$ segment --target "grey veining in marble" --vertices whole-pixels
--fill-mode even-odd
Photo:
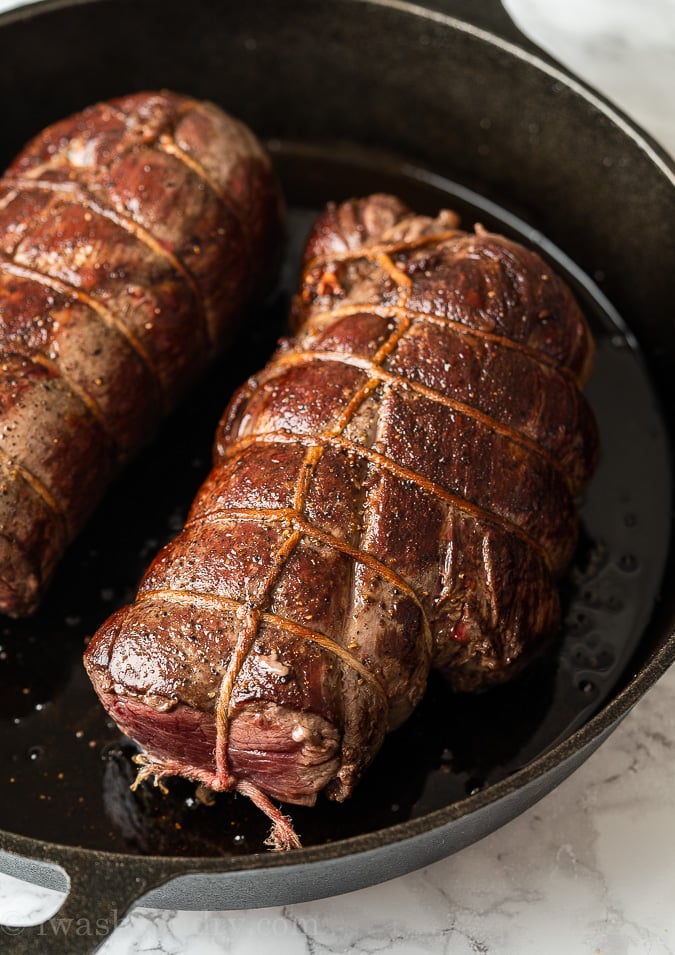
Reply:
[[[131,955],[135,953],[221,955],[271,951],[278,955],[337,952],[473,955],[670,955],[675,952],[675,670],[668,672],[594,756],[555,791],[510,824],[449,859],[397,880],[336,898],[279,908],[232,912],[173,912],[135,908],[103,946],[103,955]],[[506,0],[506,6],[526,33],[623,108],[668,149],[675,153],[675,0]],[[48,917],[58,906],[60,895],[0,875],[0,919],[26,924]]]
[[[526,34],[583,79],[606,95],[666,147],[675,153],[675,0],[565,0],[559,3],[548,0],[504,0],[504,5]]]

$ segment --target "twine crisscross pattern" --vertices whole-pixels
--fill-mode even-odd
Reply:
[[[522,446],[528,454],[544,458],[551,468],[560,467],[552,454],[524,434],[469,405],[382,367],[417,321],[441,321],[474,338],[486,337],[541,359],[539,352],[507,338],[407,308],[412,280],[392,259],[393,252],[410,247],[406,242],[362,248],[343,255],[340,260],[365,259],[384,272],[397,289],[397,301],[392,305],[350,304],[322,313],[320,320],[323,328],[344,315],[374,313],[391,321],[392,331],[371,358],[362,358],[349,354],[295,349],[277,356],[269,367],[256,379],[255,390],[290,368],[317,362],[337,362],[364,372],[366,380],[345,397],[343,407],[336,412],[334,423],[318,434],[302,434],[289,431],[265,431],[234,437],[223,452],[223,462],[232,463],[249,449],[262,444],[288,444],[304,448],[302,463],[298,466],[292,507],[267,508],[223,506],[203,512],[191,522],[202,527],[242,520],[283,526],[284,532],[254,601],[180,593],[169,588],[143,592],[138,599],[219,604],[235,611],[238,627],[235,643],[223,673],[216,706],[216,773],[219,787],[226,788],[236,785],[227,763],[227,745],[235,684],[263,624],[270,622],[291,634],[317,643],[359,674],[375,692],[386,698],[386,690],[360,660],[334,636],[302,625],[293,619],[271,613],[268,604],[290,558],[302,541],[316,542],[361,563],[412,600],[420,612],[421,630],[429,660],[433,651],[432,631],[424,600],[407,579],[386,562],[357,544],[350,544],[312,523],[304,512],[318,464],[328,448],[360,457],[364,462],[418,488],[461,513],[513,534],[547,561],[543,545],[517,524],[466,500],[374,448],[345,437],[345,430],[364,403],[378,388],[406,389],[470,417],[483,427],[499,433]],[[424,242],[442,242],[454,234],[425,236]],[[316,259],[305,267],[305,274],[320,265]]]

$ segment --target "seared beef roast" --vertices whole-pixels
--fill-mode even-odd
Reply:
[[[20,153],[0,182],[0,611],[17,617],[34,611],[63,551],[100,499],[110,479],[156,428],[159,421],[225,342],[244,304],[272,280],[281,234],[279,193],[267,158],[252,132],[214,106],[171,93],[142,93],[99,104],[46,129]]]
[[[282,343],[269,365],[236,394],[218,429],[214,465],[179,536],[160,552],[145,575],[134,603],[117,611],[97,633],[86,653],[86,666],[103,704],[119,725],[145,749],[141,776],[181,774],[218,790],[238,789],[248,794],[274,818],[276,845],[297,845],[292,829],[267,797],[311,806],[320,790],[338,801],[347,798],[388,732],[406,719],[423,695],[430,667],[439,668],[459,691],[507,680],[559,627],[558,579],[572,556],[577,532],[575,497],[589,477],[596,459],[596,428],[580,388],[589,371],[593,347],[588,327],[569,289],[538,255],[496,234],[462,232],[450,211],[431,218],[413,214],[392,196],[378,195],[326,208],[308,242],[301,285],[293,306],[295,337]]]

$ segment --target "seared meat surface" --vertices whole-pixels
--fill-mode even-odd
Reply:
[[[149,92],[101,103],[46,129],[23,150],[0,181],[0,611],[18,617],[34,611],[65,548],[97,504],[110,480],[155,430],[159,422],[227,340],[245,303],[272,281],[281,236],[279,192],[266,155],[250,131],[215,106],[175,94]]]
[[[265,796],[311,805],[320,791],[339,801],[347,798],[388,732],[407,718],[424,692],[430,668],[438,668],[459,691],[508,680],[559,628],[558,579],[572,556],[578,530],[574,499],[592,473],[597,451],[595,422],[580,389],[590,369],[593,346],[588,328],[569,289],[533,251],[477,227],[475,234],[460,231],[454,214],[442,211],[435,219],[414,214],[392,196],[377,195],[326,208],[309,239],[292,317],[296,336],[282,343],[267,367],[240,389],[223,417],[216,438],[213,469],[199,492],[183,531],[159,553],[142,580],[136,601],[113,614],[93,639],[86,654],[87,668],[106,709],[145,750],[143,774],[182,774],[218,790],[241,789],[271,813],[277,844],[295,845],[292,833]]]

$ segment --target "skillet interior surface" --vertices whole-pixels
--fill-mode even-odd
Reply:
[[[675,419],[672,377],[675,331],[671,318],[673,193],[663,156],[597,99],[553,68],[467,26],[405,3],[338,0],[329,6],[304,0],[282,5],[266,0],[249,6],[198,0],[186,19],[183,4],[156,0],[101,0],[73,4],[59,0],[2,19],[0,81],[6,113],[1,158],[5,163],[38,128],[92,101],[136,89],[166,86],[213,99],[240,116],[268,140],[289,198],[293,239],[283,290],[262,314],[251,316],[239,342],[117,485],[70,553],[40,614],[27,623],[1,623],[0,696],[4,776],[0,780],[0,827],[32,838],[31,855],[55,843],[189,859],[265,866],[269,855],[255,859],[268,825],[240,799],[224,797],[215,813],[194,804],[191,789],[177,783],[167,799],[146,788],[131,802],[128,758],[116,732],[106,723],[79,665],[84,641],[116,604],[127,600],[153,552],[178,526],[205,470],[215,422],[232,388],[266,359],[281,330],[301,239],[311,215],[326,198],[391,188],[423,212],[450,204],[471,224],[474,219],[540,246],[574,284],[598,335],[598,361],[589,394],[600,419],[605,457],[583,508],[584,533],[575,566],[566,581],[566,627],[560,654],[544,659],[516,685],[473,700],[447,697],[436,682],[414,719],[391,739],[351,804],[292,811],[306,844],[330,850],[349,835],[375,833],[373,845],[404,838],[398,823],[411,820],[410,836],[434,808],[477,819],[461,840],[476,839],[519,810],[474,813],[489,803],[492,787],[508,799],[523,785],[519,766],[531,765],[538,795],[545,791],[544,776],[570,756],[570,749],[541,757],[563,738],[578,760],[672,660],[673,597],[659,591],[670,537],[670,423]],[[442,846],[411,857],[398,873],[445,851]],[[329,879],[305,897],[341,889]],[[369,868],[360,884],[387,876]],[[574,729],[590,719],[593,731],[575,736]],[[248,904],[271,904],[269,898],[248,896]],[[535,798],[523,789],[520,810]]]
[[[261,852],[269,823],[245,798],[221,794],[209,808],[195,799],[195,786],[177,779],[166,796],[147,782],[132,794],[134,747],[123,739],[98,704],[80,664],[85,641],[106,614],[130,599],[149,558],[180,528],[198,484],[206,474],[215,423],[233,389],[265,362],[284,326],[303,241],[318,210],[325,201],[382,189],[397,193],[419,211],[432,212],[443,205],[458,209],[466,226],[477,222],[537,245],[574,286],[593,325],[598,345],[595,371],[588,391],[600,423],[603,462],[582,507],[582,535],[574,565],[564,581],[565,631],[561,642],[512,685],[478,695],[452,695],[440,680],[433,679],[425,702],[402,729],[391,735],[354,796],[343,806],[321,799],[315,809],[290,809],[304,845],[317,845],[376,830],[440,809],[511,775],[575,730],[603,705],[621,683],[658,594],[668,540],[662,516],[668,505],[669,477],[665,431],[634,339],[592,281],[525,223],[458,185],[365,151],[312,149],[307,143],[270,143],[289,203],[290,242],[281,288],[265,310],[249,317],[236,345],[116,486],[67,557],[40,613],[28,622],[4,622],[0,655],[0,818],[3,828],[18,834],[95,849],[169,856],[219,856]]]

